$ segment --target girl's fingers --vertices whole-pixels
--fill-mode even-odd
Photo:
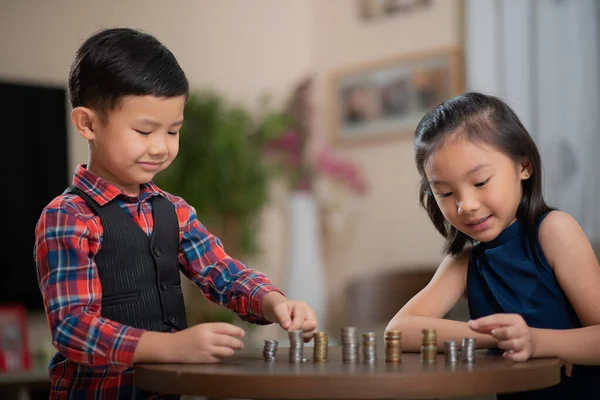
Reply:
[[[529,355],[527,352],[523,351],[517,352],[508,351],[503,354],[504,358],[512,361],[519,362],[524,362],[528,360],[529,359]]]
[[[516,338],[516,339],[505,340],[501,341],[498,343],[498,347],[504,350],[515,352],[519,352],[524,349],[524,340],[520,338]]]
[[[508,326],[504,327],[500,327],[492,329],[490,333],[495,338],[500,341],[505,340],[516,338],[520,335],[518,335],[519,329],[515,326]]]

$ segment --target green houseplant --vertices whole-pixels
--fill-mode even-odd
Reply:
[[[267,199],[267,185],[272,171],[265,161],[264,148],[267,143],[277,137],[291,125],[291,118],[284,112],[270,110],[264,98],[257,113],[244,107],[228,103],[218,93],[205,91],[191,94],[185,106],[184,115],[185,121],[181,129],[179,154],[171,166],[156,177],[155,181],[164,190],[182,197],[195,208],[200,222],[212,233],[220,239],[231,256],[241,259],[258,251],[257,240],[258,227],[257,223],[260,212]],[[190,323],[209,320],[234,321],[236,317],[222,307],[211,307],[206,304],[190,315]]]

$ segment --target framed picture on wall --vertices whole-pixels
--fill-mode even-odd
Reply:
[[[458,49],[447,49],[424,54],[419,54],[399,57],[351,67],[333,72],[330,77],[330,113],[332,120],[331,126],[334,142],[341,144],[361,142],[368,140],[412,135],[420,119],[431,109],[445,100],[463,91],[463,74],[462,51]]]
[[[358,8],[360,17],[364,20],[375,20],[395,15],[409,12],[427,7],[431,4],[431,0],[358,0]]]

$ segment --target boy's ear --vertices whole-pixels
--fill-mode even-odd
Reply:
[[[519,168],[519,173],[521,180],[525,180],[529,179],[532,175],[533,171],[533,167],[529,158],[528,157],[524,157],[524,158],[521,162]]]
[[[79,132],[82,137],[87,140],[94,140],[96,136],[95,132],[99,125],[100,121],[96,113],[92,110],[88,108],[84,107],[77,107],[73,109],[71,115],[72,123]]]

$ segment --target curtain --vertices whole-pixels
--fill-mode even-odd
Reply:
[[[592,0],[465,0],[465,40],[467,89],[480,91],[500,96],[512,106],[534,138],[540,150],[544,167],[543,175],[546,199],[553,206],[569,213],[575,217],[593,243],[600,243],[600,208],[596,206],[600,199],[600,159],[595,155],[600,146],[600,85],[599,38],[600,2]]]

